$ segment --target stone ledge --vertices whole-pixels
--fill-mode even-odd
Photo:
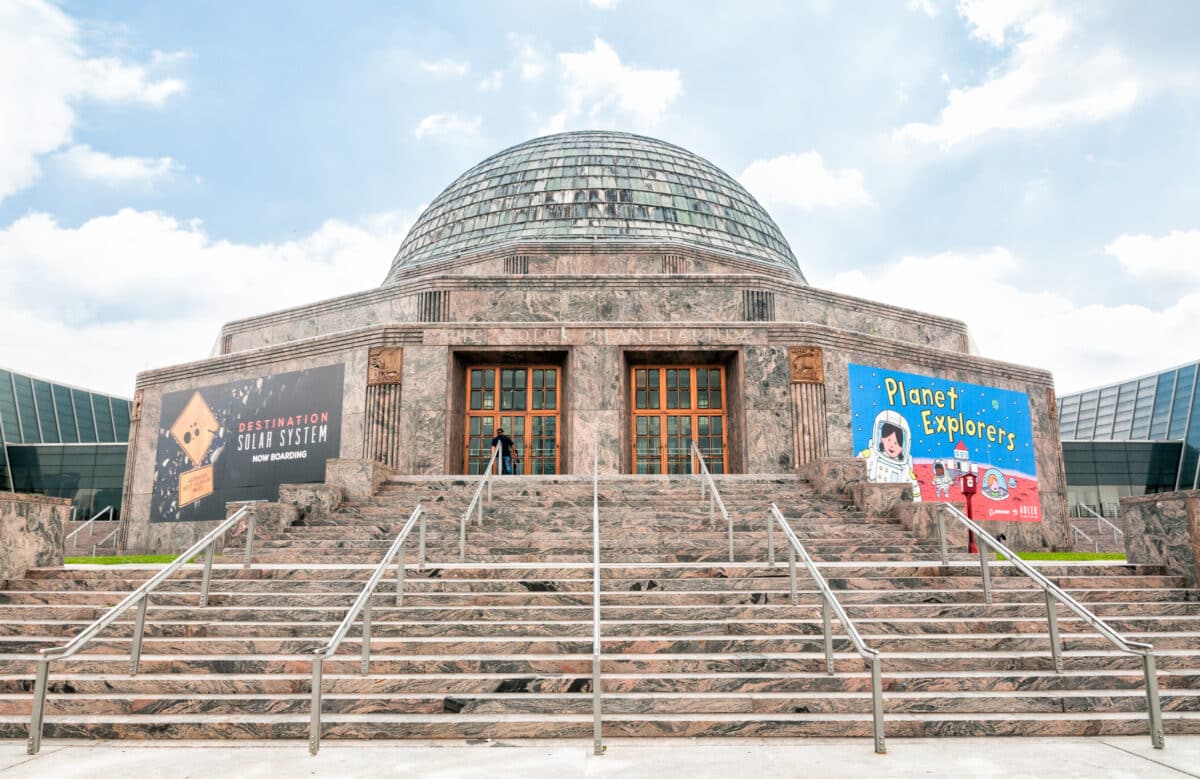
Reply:
[[[252,515],[255,521],[254,544],[278,537],[287,528],[294,524],[300,516],[296,506],[280,502],[257,502],[253,503],[231,502],[226,504],[226,517],[231,516],[244,506],[248,506],[250,510],[234,527],[225,533],[222,539],[218,539],[214,546],[218,552],[227,547],[244,547],[248,523]]]
[[[855,505],[870,517],[892,517],[899,506],[912,503],[912,485],[902,483],[874,483],[866,481],[857,481],[847,485],[847,491],[852,498]]]
[[[1131,563],[1165,566],[1169,574],[1185,577],[1190,588],[1200,585],[1200,491],[1192,490],[1124,498],[1120,499],[1120,514],[1124,524],[1127,561]]]
[[[799,473],[812,483],[818,494],[840,496],[846,493],[850,484],[867,481],[865,460],[854,458],[836,458],[830,457],[801,466]]]
[[[392,473],[392,469],[381,463],[372,460],[358,459],[327,459],[325,485],[339,490],[346,501],[356,502],[368,500],[378,493],[383,484]]]
[[[10,580],[23,577],[30,568],[62,565],[64,542],[63,527],[69,521],[71,502],[67,499],[20,493],[5,493],[0,496],[0,580],[6,583]]]
[[[965,503],[955,502],[946,504],[941,502],[907,502],[896,506],[894,514],[901,522],[905,528],[921,539],[937,540],[939,536],[937,515],[941,510],[941,505],[951,505],[965,512]],[[968,530],[962,523],[947,516],[943,519],[946,532],[947,542],[950,549],[959,551],[967,549],[968,539]]]
[[[279,489],[279,502],[293,505],[298,511],[298,520],[327,518],[344,500],[344,491],[339,485],[323,484],[280,484]]]

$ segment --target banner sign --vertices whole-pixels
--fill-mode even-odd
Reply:
[[[961,489],[961,476],[968,472],[977,474],[978,491],[972,501],[974,519],[1037,522],[1042,520],[1028,395],[1024,393],[850,363],[849,380],[854,454],[867,460],[869,481],[913,484],[914,500],[965,502]]]
[[[224,519],[227,501],[277,499],[279,483],[324,482],[326,459],[339,457],[344,368],[341,364],[164,394],[162,401],[150,522],[202,521]]]

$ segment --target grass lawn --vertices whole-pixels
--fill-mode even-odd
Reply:
[[[1120,561],[1126,559],[1126,554],[1120,553],[1070,552],[1019,552],[1018,556],[1023,560],[1046,561]],[[997,554],[998,561],[1006,558],[1001,554]]]
[[[88,557],[64,557],[64,564],[94,564],[107,565],[130,564],[146,564],[169,563],[176,559],[177,555],[130,555],[128,556]]]

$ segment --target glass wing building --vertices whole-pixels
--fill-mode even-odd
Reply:
[[[1073,514],[1082,504],[1107,516],[1116,516],[1120,497],[1158,492],[1200,488],[1200,393],[1198,387],[1200,361],[1162,372],[1061,397],[1058,404],[1068,495]]]
[[[120,511],[132,404],[130,400],[94,392],[0,368],[0,490],[40,494],[71,499],[76,518],[86,518],[111,505],[115,517]]]

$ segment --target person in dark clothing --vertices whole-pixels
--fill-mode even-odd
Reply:
[[[501,447],[500,457],[501,463],[501,474],[506,475],[510,475],[514,474],[513,465],[512,451],[514,444],[513,440],[506,435],[504,429],[500,428],[497,433],[491,440],[491,448]]]

